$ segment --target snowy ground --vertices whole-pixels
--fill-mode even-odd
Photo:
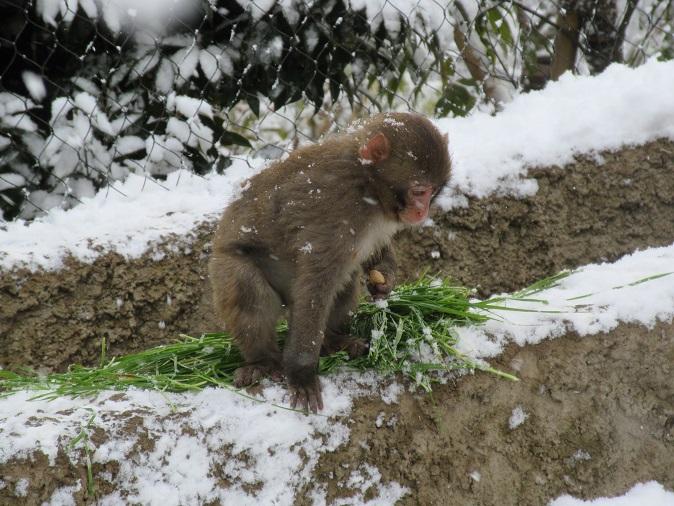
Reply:
[[[61,450],[77,461],[87,445],[94,463],[118,462],[120,467],[115,479],[116,491],[101,498],[99,504],[180,504],[213,501],[240,504],[292,504],[296,491],[308,483],[321,453],[334,449],[349,439],[349,419],[354,400],[363,395],[377,395],[394,404],[403,387],[369,375],[349,374],[324,379],[325,413],[308,417],[282,408],[286,402],[284,388],[267,384],[255,402],[229,390],[209,389],[195,395],[132,391],[124,395],[109,392],[87,400],[30,401],[28,392],[0,400],[0,464],[40,451],[54,464]],[[438,121],[439,127],[449,132],[454,162],[453,182],[441,201],[445,210],[465,203],[465,195],[481,197],[494,193],[527,196],[537,189],[526,173],[529,166],[567,164],[575,154],[594,153],[664,137],[674,141],[674,93],[674,63],[652,62],[632,71],[615,65],[596,78],[566,78],[542,91],[518,98],[496,117],[478,114],[466,119]],[[246,178],[263,168],[264,160],[234,165],[225,176],[211,175],[203,178],[185,173],[173,173],[162,187],[136,176],[115,186],[120,191],[102,192],[70,211],[54,211],[32,223],[7,223],[0,226],[0,267],[8,270],[20,265],[57,270],[65,253],[90,262],[103,250],[113,249],[129,257],[141,256],[166,234],[186,235],[200,222],[214,217],[244,188]],[[460,349],[478,360],[496,357],[510,341],[522,346],[575,331],[588,336],[613,329],[622,322],[649,326],[674,319],[674,274],[638,283],[645,278],[674,271],[674,245],[634,253],[610,264],[588,265],[562,281],[560,285],[536,296],[561,313],[502,313],[502,321],[460,330]],[[391,504],[407,490],[396,482],[384,482],[376,468],[365,464],[351,473],[347,485],[358,492],[348,503]],[[601,505],[644,504],[674,504],[674,495],[655,483],[640,484],[621,498],[596,502]],[[56,490],[50,504],[67,504],[86,482]],[[28,497],[32,483],[22,480],[12,484],[15,497]],[[98,444],[85,436],[70,450],[67,445],[83,430],[90,436],[98,431],[105,435]],[[319,487],[312,489],[314,504],[325,503],[325,491]],[[564,496],[550,504],[557,506],[585,504]],[[223,464],[214,457],[225,449],[232,457]],[[145,452],[136,451],[145,439],[155,441]],[[517,425],[526,414],[514,412],[511,424]],[[364,493],[374,483],[376,498]],[[0,490],[10,485],[0,478]]]
[[[333,450],[349,439],[348,419],[354,399],[363,395],[378,395],[393,403],[403,387],[394,383],[388,386],[373,375],[344,374],[323,379],[326,411],[320,415],[306,416],[283,408],[287,403],[283,386],[267,385],[260,395],[260,401],[253,401],[229,390],[207,389],[197,394],[165,394],[143,391],[132,391],[124,395],[108,392],[89,400],[30,401],[31,393],[22,393],[0,400],[0,463],[29,455],[36,450],[46,453],[53,465],[59,449],[67,450],[67,444],[85,428],[91,432],[97,427],[107,435],[105,443],[91,447],[93,463],[119,462],[120,468],[116,484],[117,492],[101,498],[100,504],[123,504],[127,501],[149,504],[185,504],[218,500],[224,503],[247,504],[291,504],[296,491],[307,485],[321,453]],[[620,323],[637,323],[648,326],[674,319],[674,274],[634,284],[647,276],[667,273],[674,265],[674,245],[641,251],[610,264],[588,265],[562,281],[560,285],[535,296],[549,301],[548,309],[565,311],[559,314],[499,312],[502,321],[491,321],[485,326],[460,329],[460,348],[478,360],[498,355],[510,340],[522,345],[561,336],[572,330],[584,335],[606,332]],[[674,504],[674,495],[651,483],[629,493],[628,498],[651,497],[663,504]],[[235,457],[226,462],[227,476],[235,485],[224,488],[213,475],[214,457],[225,448]],[[405,493],[405,489],[396,483],[378,483],[378,500],[367,504],[390,504]],[[353,471],[352,484],[378,479],[376,468]],[[141,436],[155,441],[153,450],[140,454],[131,453]],[[142,417],[141,427],[130,432],[126,412]],[[77,460],[81,448],[90,442],[84,438],[68,453]],[[61,504],[68,491],[59,489],[52,504]],[[525,415],[514,412],[510,426],[517,426]],[[316,505],[321,503],[322,490],[313,490]],[[576,504],[561,497],[554,506]],[[130,494],[124,500],[121,491]]]

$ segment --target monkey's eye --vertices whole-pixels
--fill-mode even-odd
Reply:
[[[428,184],[419,184],[412,186],[409,190],[409,195],[414,198],[414,197],[421,198],[428,196],[429,194],[432,195],[435,190],[435,186]]]

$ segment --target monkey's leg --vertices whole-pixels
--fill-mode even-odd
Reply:
[[[250,385],[267,376],[279,382],[282,378],[281,354],[278,346],[276,334],[276,324],[281,313],[281,299],[266,279],[262,271],[246,259],[225,255],[212,258],[209,264],[210,275],[213,288],[214,302],[217,315],[224,321],[226,329],[231,333],[247,364],[234,371],[234,384],[238,387]]]
[[[327,323],[325,340],[321,349],[321,355],[327,355],[341,351],[346,351],[351,358],[355,358],[361,356],[367,352],[368,348],[368,344],[366,340],[351,335],[350,330],[352,314],[357,309],[357,305],[359,292],[359,284],[358,275],[355,273],[349,283],[342,289],[336,298]]]

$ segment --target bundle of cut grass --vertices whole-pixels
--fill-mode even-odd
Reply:
[[[439,377],[438,372],[465,369],[480,369],[511,379],[516,377],[475,362],[459,353],[455,347],[457,340],[454,327],[466,325],[478,325],[491,318],[490,310],[503,309],[503,297],[482,301],[471,299],[471,290],[442,281],[423,276],[418,282],[399,286],[385,303],[361,302],[353,319],[352,334],[371,339],[369,354],[351,361],[343,351],[320,359],[320,373],[325,374],[343,367],[359,370],[373,370],[387,374],[404,373],[428,392]],[[182,336],[182,341],[107,360],[103,340],[100,365],[96,367],[72,366],[65,373],[55,373],[43,376],[27,371],[20,373],[0,370],[0,396],[21,390],[37,390],[36,398],[54,399],[63,396],[86,396],[105,390],[124,390],[132,387],[177,392],[196,390],[209,386],[232,388],[233,372],[244,363],[230,336],[226,333],[210,333],[200,337]],[[568,274],[560,274],[540,282],[508,298],[521,301],[545,302],[529,298],[534,293],[551,286]],[[287,325],[283,323],[278,326],[279,341],[283,341],[287,333]]]

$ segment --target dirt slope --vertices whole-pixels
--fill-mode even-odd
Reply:
[[[614,259],[638,248],[674,243],[674,143],[660,141],[603,155],[604,163],[598,167],[595,158],[582,159],[565,169],[551,168],[534,172],[541,190],[529,200],[496,197],[472,202],[469,207],[436,217],[437,226],[401,234],[397,247],[401,272],[411,278],[426,268],[445,274],[470,287],[479,286],[483,295],[495,291],[511,291],[559,270],[597,261]],[[119,354],[166,342],[183,332],[200,332],[219,329],[211,316],[209,292],[205,269],[213,226],[206,223],[194,231],[194,240],[189,243],[173,238],[138,260],[128,262],[116,254],[105,254],[92,264],[84,264],[71,259],[64,270],[32,274],[21,270],[0,273],[0,366],[8,368],[24,365],[49,369],[62,369],[72,362],[97,363],[102,336],[106,338],[111,354]],[[433,251],[440,252],[440,259],[430,258]],[[154,260],[158,251],[164,259]]]
[[[587,498],[624,493],[637,482],[655,480],[674,491],[674,324],[661,324],[651,330],[627,324],[608,334],[583,338],[572,335],[524,348],[513,346],[496,362],[504,369],[519,369],[520,382],[512,383],[483,373],[458,380],[455,384],[437,388],[432,397],[405,394],[398,404],[388,405],[374,399],[364,400],[353,410],[350,441],[345,448],[322,457],[315,476],[326,485],[332,499],[350,494],[339,483],[364,460],[379,468],[384,481],[393,480],[411,489],[401,504],[474,505],[542,505],[565,493]],[[522,424],[510,430],[509,420],[518,405],[527,416]]]

